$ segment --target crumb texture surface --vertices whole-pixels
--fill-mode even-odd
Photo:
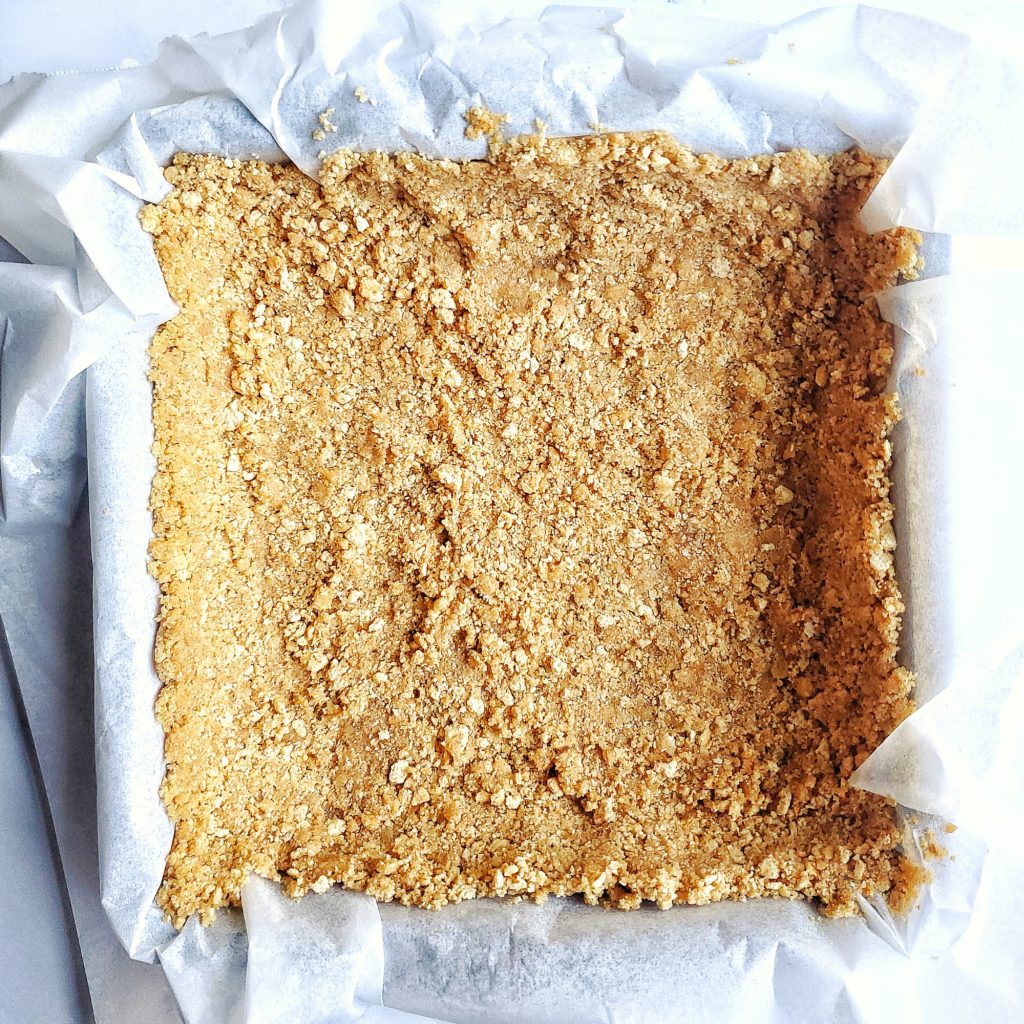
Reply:
[[[236,902],[248,873],[281,878],[293,895],[337,883],[428,908],[475,896],[575,894],[625,907],[771,895],[814,898],[831,914],[853,913],[855,891],[900,900],[913,884],[890,803],[849,786],[851,772],[909,711],[910,676],[895,660],[901,604],[894,576],[888,468],[895,401],[885,390],[893,339],[871,295],[916,268],[914,233],[864,234],[856,214],[885,165],[857,151],[824,158],[798,152],[738,161],[694,155],[661,134],[512,140],[478,163],[341,152],[327,159],[319,185],[292,167],[179,154],[167,171],[171,194],[142,213],[179,312],[151,345],[156,458],[152,570],[162,589],[156,656],[168,769],[162,795],[176,829],[159,901],[174,920]]]

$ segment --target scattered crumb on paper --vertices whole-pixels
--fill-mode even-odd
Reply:
[[[326,137],[326,133],[333,133],[337,132],[337,125],[330,120],[331,115],[335,112],[333,107],[328,107],[318,115],[318,119],[319,127],[313,131],[312,138],[316,141],[323,141]]]
[[[465,131],[466,138],[472,140],[486,138],[493,149],[502,143],[502,127],[509,119],[507,114],[497,113],[483,107],[474,107],[467,110],[465,117],[467,124]]]

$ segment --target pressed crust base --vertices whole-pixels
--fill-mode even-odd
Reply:
[[[856,892],[904,902],[920,874],[901,855],[893,805],[849,786],[851,772],[909,711],[910,675],[895,662],[901,604],[893,573],[888,434],[898,413],[885,387],[893,340],[871,294],[915,272],[917,235],[903,230],[866,236],[857,213],[885,164],[858,151],[820,158],[801,151],[737,161],[695,155],[660,134],[514,139],[478,163],[343,152],[326,159],[320,185],[292,167],[180,154],[167,172],[171,195],[142,214],[180,313],[158,331],[151,348],[156,442],[152,568],[162,594],[156,653],[168,769],[162,795],[176,829],[159,901],[174,920],[235,902],[249,873],[280,878],[294,895],[338,883],[427,908],[475,896],[575,894],[625,907],[775,895],[813,897],[831,914],[853,913]]]

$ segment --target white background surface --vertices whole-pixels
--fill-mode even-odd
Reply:
[[[0,83],[20,71],[72,71],[114,66],[129,58],[143,62],[153,58],[160,40],[171,35],[190,35],[202,32],[223,32],[256,20],[260,15],[286,6],[283,0],[0,0]]]
[[[242,25],[267,12],[287,6],[286,0],[0,0],[0,83],[20,71],[63,71],[115,66],[128,57],[142,62],[152,58],[161,39],[172,34],[189,35],[199,32],[220,32]],[[1024,38],[1024,3],[1016,0],[882,0],[872,5],[932,18],[988,36],[994,43],[1015,46]],[[811,0],[667,0],[685,8],[735,20],[775,23],[828,4]],[[638,0],[646,6],[656,6],[660,0]],[[522,6],[532,9],[542,5],[526,0]],[[628,1],[608,6],[630,6]]]
[[[22,1021],[74,1022],[90,1020],[68,926],[59,871],[45,856],[49,843],[47,820],[36,785],[30,746],[23,739],[16,694],[0,663],[0,800],[0,865],[11,865],[23,885],[0,887],[0,1022],[18,1024]],[[0,83],[19,71],[67,71],[115,65],[126,59],[149,60],[164,35],[225,31],[285,5],[281,0],[108,0],[0,0]],[[878,5],[931,17],[986,35],[998,45],[1016,49],[1024,44],[1024,5],[1016,0],[990,0],[976,4],[944,0],[896,0]],[[800,0],[717,0],[682,0],[680,6],[741,20],[777,22],[822,5]],[[23,923],[28,918],[36,922],[31,945],[25,946]],[[22,938],[15,949],[9,936],[12,924]],[[126,1008],[125,1021],[136,1019]],[[534,10],[539,4],[529,2],[523,6]]]

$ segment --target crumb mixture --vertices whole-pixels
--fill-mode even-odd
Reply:
[[[767,896],[812,897],[830,914],[853,913],[856,892],[903,900],[918,876],[901,854],[893,806],[848,784],[852,771],[909,711],[910,676],[895,661],[901,605],[894,576],[887,435],[898,413],[885,385],[893,341],[871,295],[916,269],[914,233],[864,234],[856,214],[885,164],[856,151],[825,158],[799,152],[735,161],[693,154],[661,134],[515,139],[476,163],[341,151],[325,161],[320,185],[292,167],[179,154],[166,172],[172,193],[142,213],[180,313],[158,331],[151,348],[156,442],[152,568],[162,595],[156,654],[168,769],[162,795],[176,829],[159,900],[174,921],[235,902],[249,873],[281,879],[292,895],[340,884],[428,908],[476,896],[574,894],[624,907]]]

